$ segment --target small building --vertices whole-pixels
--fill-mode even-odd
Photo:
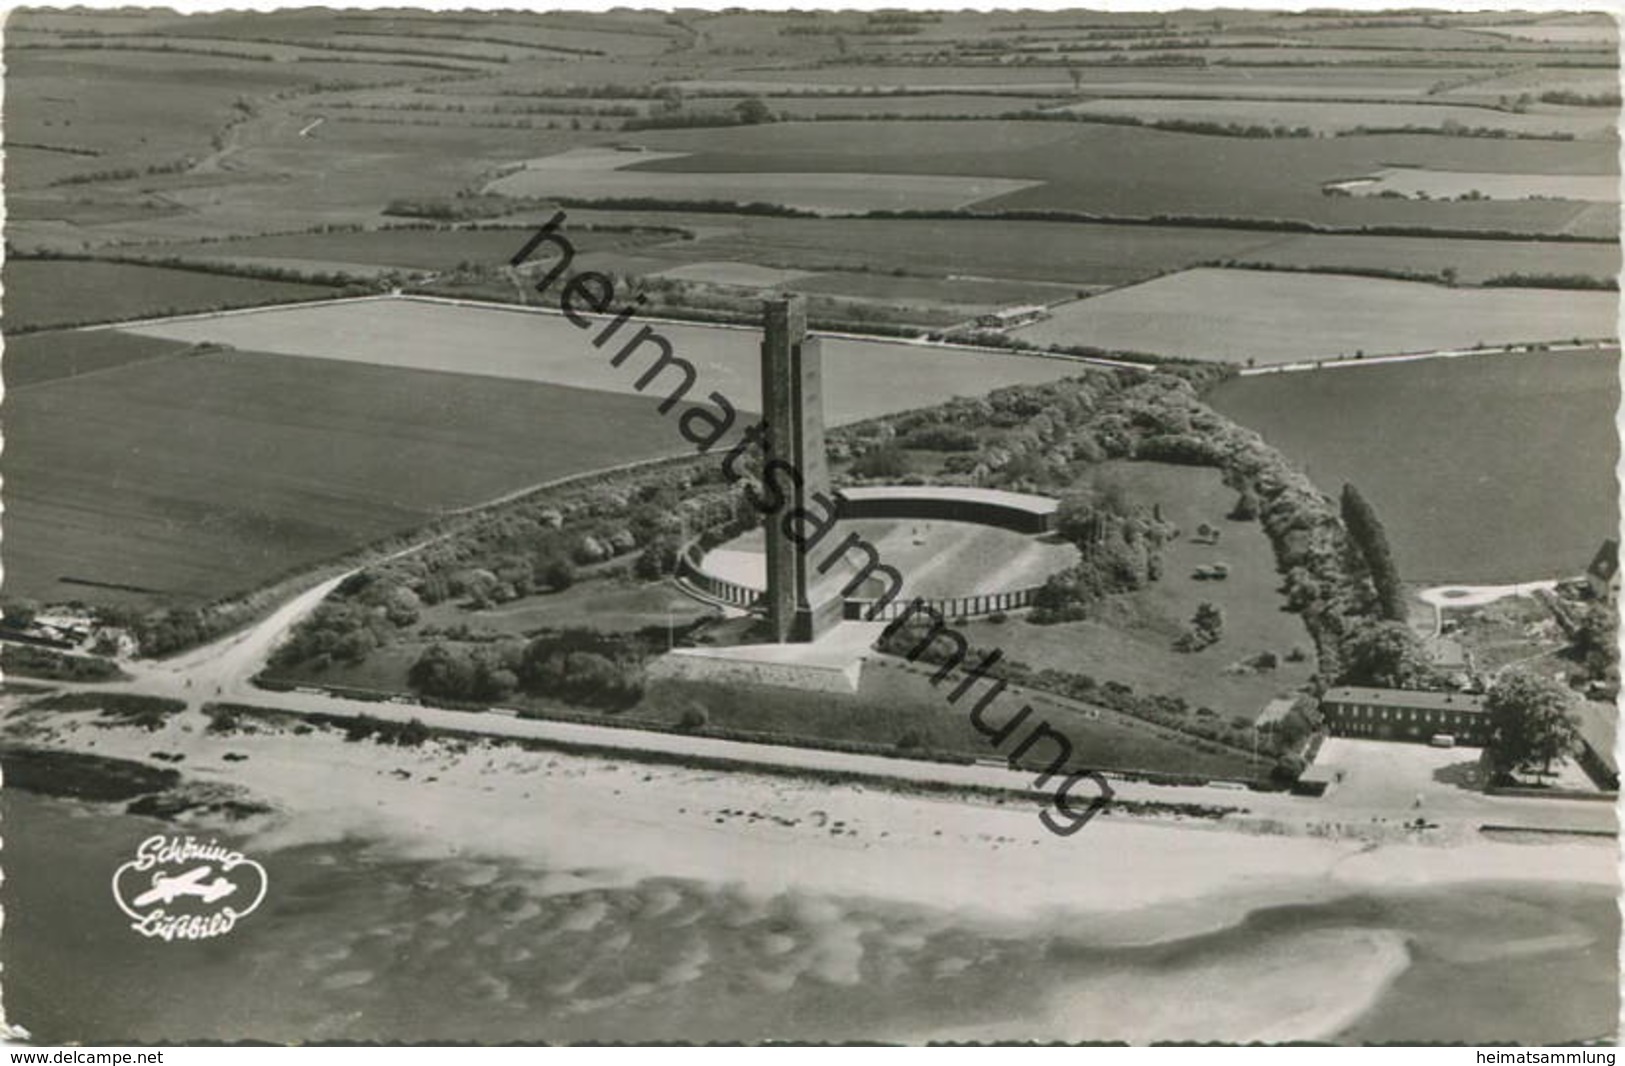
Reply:
[[[1587,582],[1593,595],[1599,600],[1612,601],[1618,594],[1620,585],[1619,564],[1619,545],[1616,539],[1611,538],[1604,541],[1588,567],[1586,574]]]
[[[1048,317],[1049,311],[1045,305],[1025,305],[996,310],[978,317],[977,324],[985,328],[1006,329],[1033,323]]]
[[[1426,743],[1437,734],[1451,734],[1458,743],[1483,746],[1489,739],[1490,725],[1482,696],[1457,692],[1428,692],[1344,686],[1329,690],[1322,698],[1321,710],[1331,735]]]
[[[1288,696],[1273,699],[1269,701],[1254,721],[1255,728],[1263,729],[1273,727],[1288,716],[1296,705],[1296,697]]]
[[[1321,765],[1310,765],[1291,787],[1294,794],[1321,797],[1337,782],[1341,780],[1341,772],[1334,767]]]

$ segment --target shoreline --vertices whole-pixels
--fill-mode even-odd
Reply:
[[[8,728],[11,742],[176,770],[202,807],[174,815],[175,824],[244,835],[260,850],[362,836],[410,859],[473,855],[587,872],[596,880],[622,885],[655,876],[731,884],[755,895],[796,892],[876,899],[949,911],[985,925],[1019,926],[1065,914],[1083,938],[1103,946],[1142,946],[1228,927],[1259,906],[1322,901],[1352,892],[1494,882],[1618,885],[1613,841],[1583,840],[1528,844],[1469,837],[1436,843],[1285,832],[1257,821],[1126,815],[1103,815],[1074,838],[1055,838],[1040,828],[1026,804],[893,792],[857,784],[686,768],[511,747],[485,742],[432,740],[414,749],[345,741],[335,730],[298,734],[261,723],[252,731],[219,737],[204,733],[202,715],[187,711],[155,731],[106,724],[88,713],[29,718],[41,727],[33,738]]]
[[[1021,802],[893,792],[866,785],[651,764],[459,739],[402,747],[344,739],[341,730],[256,722],[251,731],[211,735],[201,712],[187,711],[151,731],[84,712],[7,715],[5,742],[74,757],[180,772],[180,784],[133,799],[69,800],[71,810],[159,817],[173,831],[216,840],[265,863],[274,898],[285,854],[296,886],[303,848],[384,870],[450,863],[467,885],[523,886],[527,909],[568,915],[539,937],[597,924],[606,898],[727,899],[743,914],[824,914],[834,925],[800,933],[814,954],[874,922],[904,922],[892,929],[956,929],[982,943],[1048,944],[1064,951],[1045,986],[978,1020],[899,1018],[870,1034],[883,1042],[1217,1039],[1234,1042],[1338,1041],[1392,1004],[1419,963],[1417,934],[1361,918],[1373,905],[1393,913],[1438,906],[1440,897],[1546,893],[1558,908],[1618,888],[1613,842],[1514,844],[1473,837],[1426,844],[1392,838],[1316,836],[1311,825],[1291,834],[1265,822],[1111,813],[1070,839],[1051,836]],[[841,989],[864,980],[851,957],[840,964],[820,956],[808,973]],[[1266,915],[1308,915],[1302,927]]]

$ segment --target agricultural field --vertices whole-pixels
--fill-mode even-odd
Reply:
[[[0,458],[7,494],[4,566],[9,592],[48,600],[113,598],[145,604],[201,604],[326,560],[375,539],[419,527],[439,515],[554,478],[680,451],[688,446],[643,398],[546,384],[237,351],[152,355],[153,340],[110,331],[88,336],[99,349],[122,338],[132,345],[125,365],[24,385],[6,397],[7,448]]]
[[[1381,225],[1549,233],[1570,225],[1583,205],[1559,201],[1481,201],[1420,204],[1415,200],[1325,195],[1321,187],[1397,165],[1447,172],[1610,176],[1618,173],[1611,141],[1554,142],[1395,134],[1350,138],[1270,138],[1247,142],[1247,151],[1236,151],[1236,139],[1131,127],[1063,122],[867,122],[780,123],[723,129],[647,131],[639,135],[642,145],[670,155],[634,165],[627,173],[681,175],[664,195],[703,198],[709,182],[758,174],[921,175],[1016,180],[1032,183],[1021,190],[982,202],[980,209],[1069,211],[1132,217],[1161,215],[1286,219],[1341,226]]]
[[[1197,269],[1224,263],[1445,274],[1466,286],[1509,274],[1609,276],[1619,261],[1613,203],[1492,197],[1598,189],[1617,171],[1613,139],[1565,142],[1419,135],[1246,139],[1065,120],[1000,121],[991,116],[1038,106],[1158,119],[1229,121],[1264,113],[1327,130],[1346,127],[1351,111],[1527,130],[1607,127],[1616,72],[1607,20],[1439,13],[1381,19],[1284,13],[1175,14],[953,13],[903,26],[874,26],[862,12],[815,20],[789,13],[423,15],[305,10],[271,13],[20,12],[7,23],[8,240],[14,249],[162,257],[301,272],[435,272],[450,290],[508,299],[507,281],[491,271],[549,210],[539,206],[452,229],[392,229],[391,203],[457,204],[495,181],[547,196],[701,199],[775,200],[828,213],[927,207],[939,218],[802,218],[722,212],[569,208],[578,264],[746,304],[756,291],[801,292],[858,320],[945,329],[999,305],[1063,304],[1050,329],[1062,343],[1091,343],[1096,313],[1121,308],[1133,325],[1112,346],[1258,359],[1612,333],[1612,293],[1465,289]],[[309,375],[481,375],[482,388],[580,386],[641,411],[651,406],[560,318],[395,300],[250,314],[142,330],[19,337],[20,330],[320,297],[330,288],[131,265],[13,259],[5,268],[10,383],[25,407],[155,376],[180,389],[180,370],[236,365],[248,356],[195,354],[194,345],[225,344]],[[826,342],[831,412],[838,422],[1067,372],[1066,363],[843,338]],[[754,399],[754,335],[736,330],[661,326],[721,392]],[[1002,210],[1066,211],[1092,217],[1245,219],[1254,228],[975,218]],[[747,126],[622,130],[629,118],[713,119],[758,94],[773,121]],[[1399,172],[1420,185],[1406,197],[1325,195],[1327,184]],[[1311,234],[1280,229],[1281,223],[1442,231],[1427,237]],[[1593,237],[1591,242],[1455,240],[1443,230]],[[416,502],[376,519],[368,496],[356,537],[422,511]],[[1462,175],[1477,175],[1485,200],[1454,201]],[[203,573],[158,581],[163,587],[213,587]],[[300,545],[337,542],[328,530],[294,536]],[[1540,99],[1551,92],[1578,94],[1590,107]]]
[[[450,270],[465,262],[486,265],[504,264],[534,231],[529,227],[489,225],[458,228],[396,225],[383,228],[346,232],[291,233],[222,241],[160,244],[131,248],[130,253],[176,256],[189,260],[216,260],[228,263],[250,261],[263,263],[323,261],[374,268],[437,271]],[[624,233],[582,229],[570,235],[579,255],[616,251],[621,252],[673,240],[677,234],[629,227]]]
[[[1130,116],[1149,121],[1178,120],[1242,125],[1303,127],[1325,135],[1363,129],[1393,129],[1413,126],[1426,129],[1445,127],[1504,130],[1511,133],[1542,136],[1553,135],[1594,138],[1611,135],[1616,123],[1607,111],[1561,110],[1518,113],[1491,108],[1417,102],[1395,103],[1356,103],[1291,100],[1143,99],[1119,98],[1097,100],[1067,106],[1065,110],[1079,115]]]
[[[695,240],[642,249],[640,255],[679,262],[740,261],[786,270],[902,276],[948,280],[968,278],[1078,286],[1121,285],[1202,262],[1246,255],[1284,239],[1282,234],[1213,228],[1044,223],[1035,221],[895,219],[803,219],[748,216],[713,216],[660,212],[569,211],[570,220],[624,224],[631,220],[679,226],[695,232]]]
[[[1164,578],[1142,590],[1102,600],[1100,617],[1053,625],[1035,625],[1018,616],[1002,624],[980,619],[960,627],[976,646],[1001,648],[1008,658],[1039,668],[1047,666],[1092,674],[1101,682],[1114,681],[1131,686],[1137,693],[1181,696],[1194,708],[1209,707],[1225,719],[1245,715],[1250,721],[1272,698],[1293,692],[1314,671],[1312,652],[1300,662],[1285,661],[1294,648],[1308,653],[1312,645],[1298,616],[1285,612],[1271,544],[1257,523],[1227,520],[1236,498],[1215,469],[1117,461],[1100,465],[1099,475],[1123,487],[1135,502],[1161,505],[1164,514],[1183,534],[1164,548]],[[1174,651],[1173,644],[1203,601],[1217,605],[1224,612],[1224,635],[1218,643],[1195,654]],[[1275,669],[1256,672],[1227,668],[1267,650],[1281,660]],[[1229,577],[1222,581],[1194,579],[1194,570],[1220,562],[1229,566]],[[1204,522],[1221,530],[1217,544],[1199,544],[1193,534]]]
[[[1620,248],[1615,243],[1455,240],[1433,238],[1303,235],[1286,237],[1234,256],[1226,265],[1282,267],[1332,272],[1389,271],[1440,276],[1451,270],[1459,284],[1475,285],[1512,275],[1582,277],[1601,280],[1612,278],[1620,271]]]
[[[6,390],[17,390],[61,379],[108,370],[126,365],[183,353],[191,347],[188,343],[160,338],[146,338],[110,330],[82,331],[71,330],[38,332],[7,338],[0,370]]]
[[[140,335],[308,357],[312,360],[460,373],[635,394],[637,354],[623,367],[611,366],[608,349],[593,348],[588,333],[561,316],[525,308],[443,302],[405,297],[137,326]],[[1077,365],[1066,360],[877,341],[828,338],[823,341],[825,411],[833,425],[940,402],[953,396],[978,396],[1000,385],[1050,381],[1069,376]],[[668,339],[675,353],[692,360],[700,371],[694,396],[717,391],[745,410],[758,403],[759,331],[662,322],[654,330]],[[663,383],[656,382],[639,402],[650,408]]]
[[[1500,584],[1571,576],[1582,572],[1603,539],[1618,529],[1614,415],[1619,402],[1617,349],[1603,352],[1487,354],[1340,369],[1239,377],[1216,388],[1208,401],[1235,421],[1255,429],[1299,464],[1323,490],[1335,493],[1343,482],[1355,483],[1383,521],[1403,579],[1415,583]]]
[[[1356,196],[1395,194],[1408,198],[1459,199],[1528,200],[1541,199],[1611,203],[1619,200],[1618,175],[1465,172],[1414,167],[1385,167],[1375,172],[1367,179],[1343,184]]]
[[[1198,359],[1263,364],[1474,347],[1613,337],[1617,329],[1618,295],[1614,292],[1506,288],[1478,289],[1340,275],[1243,270],[1197,269],[1061,306],[1046,320],[1015,330],[1015,335],[1038,344],[1084,345]]]
[[[583,149],[528,161],[523,169],[490,182],[483,191],[515,197],[638,198],[718,201],[741,204],[764,202],[819,214],[859,213],[877,210],[957,209],[1019,191],[1035,183],[1011,178],[916,174],[751,171],[730,177],[708,172],[702,177],[648,171],[646,166],[683,158],[683,153],[652,153]]]
[[[3,268],[7,332],[23,332],[65,325],[154,317],[200,311],[312,300],[336,295],[332,288],[308,284],[228,276],[123,263],[8,259]]]

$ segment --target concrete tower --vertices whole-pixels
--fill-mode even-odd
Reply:
[[[774,642],[808,642],[839,619],[840,603],[837,597],[822,604],[814,603],[811,594],[811,567],[807,556],[782,530],[782,516],[804,506],[812,492],[830,493],[823,420],[820,340],[807,336],[804,298],[794,295],[764,300],[764,334],[761,363],[762,409],[768,427],[764,460],[777,458],[801,473],[801,486],[788,497],[784,507],[766,521],[767,567],[767,617]],[[774,484],[795,489],[789,478],[780,476]]]

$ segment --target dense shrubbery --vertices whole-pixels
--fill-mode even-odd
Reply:
[[[1395,561],[1382,524],[1369,504],[1352,484],[1344,484],[1341,500],[1342,518],[1352,544],[1372,583],[1378,609],[1384,619],[1403,622],[1407,616],[1404,593]]]
[[[506,506],[486,516],[458,536],[350,576],[307,620],[300,623],[271,659],[273,669],[322,669],[334,663],[355,664],[419,621],[422,608],[453,601],[478,610],[540,593],[563,591],[581,575],[607,565],[628,566],[641,577],[658,578],[675,570],[680,535],[694,536],[730,524],[741,512],[740,489],[726,482],[715,460],[683,459],[620,475],[587,476]],[[498,700],[524,686],[528,675],[516,649],[499,644],[465,656],[448,644],[445,656],[425,655],[414,668],[413,685],[427,694],[449,699]]]
[[[1348,676],[1340,665],[1345,637],[1362,633],[1378,617],[1377,596],[1364,566],[1350,569],[1351,545],[1336,506],[1258,434],[1230,422],[1201,402],[1197,390],[1225,377],[1225,367],[1165,367],[1156,372],[1098,370],[1063,382],[997,390],[984,398],[958,401],[896,419],[900,431],[914,433],[934,426],[983,426],[981,449],[963,455],[960,478],[969,483],[1025,491],[1062,491],[1072,482],[1074,465],[1111,459],[1178,460],[1217,467],[1238,494],[1237,516],[1255,515],[1272,542],[1289,609],[1300,613],[1317,649],[1322,682],[1396,675],[1396,671],[1372,666],[1363,643],[1350,648],[1363,664]],[[1135,554],[1114,546],[1109,537],[1091,575],[1060,575],[1040,596],[1036,620],[1054,620],[1082,616],[1078,604],[1113,588],[1133,587],[1125,579],[1134,572]],[[1407,661],[1422,658],[1415,637],[1404,631],[1391,636]],[[1429,675],[1399,669],[1397,675],[1431,684]]]
[[[487,703],[506,699],[519,692],[605,709],[621,709],[638,701],[643,691],[642,663],[651,653],[651,645],[636,636],[604,635],[592,630],[569,630],[537,636],[530,640],[499,640],[483,646],[432,644],[411,668],[408,679],[413,689],[426,696],[471,703]]]
[[[99,710],[103,717],[115,719],[153,731],[162,728],[170,717],[185,711],[186,705],[183,700],[127,693],[97,692],[63,693],[37,701],[29,706],[45,710],[72,711]]]
[[[1134,504],[1120,485],[1111,483],[1069,493],[1061,502],[1057,518],[1056,533],[1079,548],[1080,562],[1048,579],[1039,591],[1030,620],[1040,624],[1070,621],[1087,617],[1092,605],[1104,595],[1135,590],[1161,578],[1161,548],[1177,532],[1151,509]]]
[[[1567,90],[1550,90],[1541,93],[1539,99],[1545,103],[1567,106],[1592,107],[1619,107],[1621,103],[1621,94],[1617,91],[1605,91],[1592,94],[1588,94]]]
[[[1510,273],[1490,277],[1482,282],[1483,287],[1517,287],[1584,290],[1618,291],[1617,279],[1612,277],[1597,277],[1580,274],[1536,274]]]
[[[0,664],[5,674],[74,682],[91,682],[116,680],[124,676],[116,664],[109,659],[91,656],[70,655],[44,648],[9,643],[0,648]]]

